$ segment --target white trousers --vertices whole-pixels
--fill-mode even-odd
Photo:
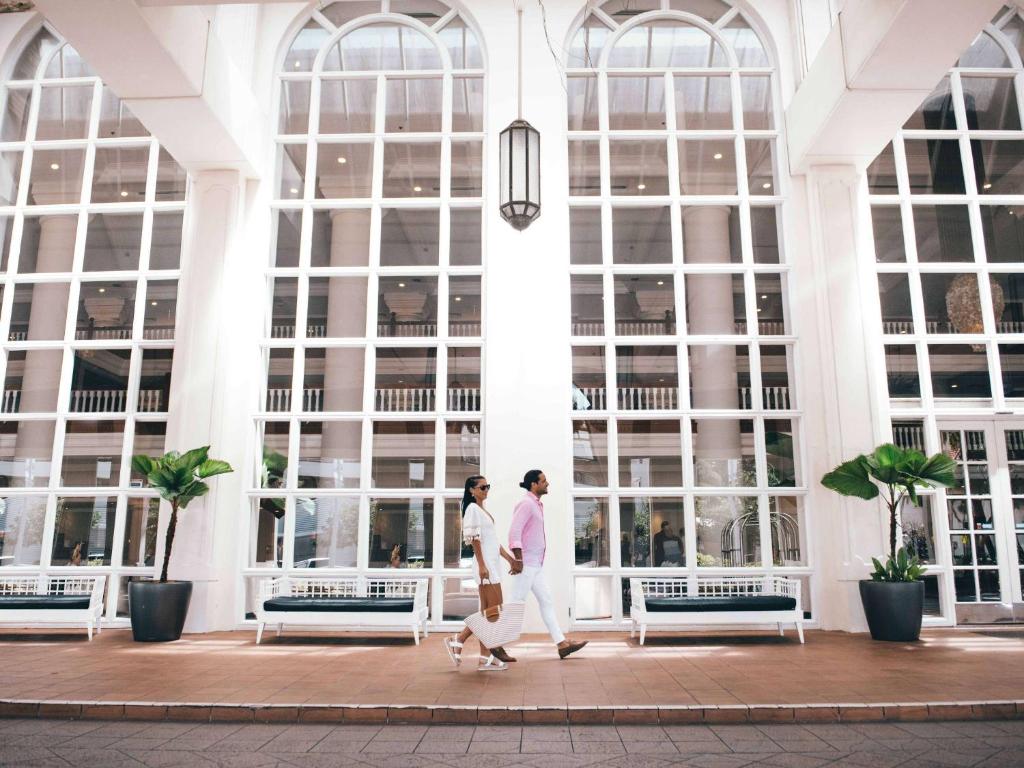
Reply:
[[[565,638],[559,626],[552,597],[544,576],[542,566],[524,566],[523,571],[513,579],[512,601],[518,602],[525,601],[531,591],[537,600],[543,620],[554,642],[561,643]]]

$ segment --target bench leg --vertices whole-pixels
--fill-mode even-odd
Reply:
[[[420,643],[419,636],[419,628],[417,624],[412,624],[412,630],[414,638],[414,642],[417,647]]]
[[[280,637],[282,633],[284,624],[282,623],[278,623],[280,624],[277,624],[276,633],[276,637]]]
[[[801,644],[804,644],[804,637],[802,624],[801,620],[796,622],[796,627],[799,639]]]
[[[630,635],[630,639],[634,639],[636,634],[636,622],[633,620],[631,620]]]
[[[265,626],[265,622],[260,622],[257,629],[256,644],[260,644],[262,636]]]
[[[640,624],[640,646],[644,645],[647,628],[647,624]]]
[[[424,619],[422,622],[422,631],[424,639],[429,638],[429,628],[428,623],[429,619]]]
[[[88,640],[91,641],[93,636],[93,630],[94,626],[92,621],[87,623],[87,630]]]
[[[780,622],[777,624],[779,636],[784,636],[783,624]]]
[[[101,622],[99,620],[96,625],[96,633],[97,635],[101,634],[102,630]]]

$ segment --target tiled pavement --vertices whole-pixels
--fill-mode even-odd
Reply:
[[[959,768],[1010,768],[1024,765],[1024,721],[828,725],[624,726],[363,726],[216,724],[36,720],[0,720],[0,765],[15,768],[66,766],[182,768],[317,768],[331,766],[359,768],[563,768],[657,768],[683,765],[704,768],[856,766],[860,768]]]

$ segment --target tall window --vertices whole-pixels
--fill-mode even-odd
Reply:
[[[880,304],[885,366],[896,443],[922,450],[944,450],[958,462],[958,486],[923,498],[921,506],[904,511],[903,541],[929,563],[929,613],[940,613],[940,594],[946,595],[961,620],[980,615],[972,604],[1020,601],[1024,560],[1024,510],[1014,496],[1024,491],[1017,469],[1022,424],[1005,415],[1024,406],[1024,138],[1019,97],[1023,80],[1024,21],[1009,7],[999,13],[868,169],[868,186]]]
[[[481,219],[484,67],[476,38],[459,15],[435,0],[395,0],[385,4],[338,2],[313,13],[280,64],[279,189],[274,206],[275,246],[267,283],[272,306],[265,342],[267,370],[266,402],[256,421],[263,454],[252,499],[249,574],[298,569],[413,569],[436,576],[432,596],[435,620],[459,612],[462,567],[461,520],[458,502],[465,477],[480,469],[482,310]]]
[[[108,586],[108,615],[126,615],[125,580],[133,574],[152,574],[159,500],[130,469],[132,453],[162,454],[171,378],[186,180],[185,173],[68,44],[44,27],[21,54],[5,87],[5,109],[0,127],[0,229],[2,233],[0,338],[3,342],[4,381],[0,411],[0,567],[52,571],[68,568],[108,569],[115,577]]]
[[[774,114],[774,69],[760,40],[738,10],[716,0],[609,0],[589,13],[574,36],[568,60],[572,337],[576,619],[628,617],[628,576],[651,573],[697,577],[721,572],[808,574],[799,435],[800,417],[793,376],[794,333],[788,317],[787,263],[780,239],[782,197],[776,175],[778,136]]]

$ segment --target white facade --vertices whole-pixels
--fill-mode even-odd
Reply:
[[[683,0],[524,3],[523,116],[541,132],[541,218],[519,233],[498,216],[497,133],[516,117],[516,15],[508,2],[442,3],[438,0],[179,4],[169,0],[39,0],[36,13],[0,14],[0,48],[7,107],[0,132],[5,232],[0,330],[6,374],[0,422],[4,492],[0,567],[9,572],[108,572],[107,622],[125,622],[125,578],[151,574],[160,554],[157,500],[130,477],[130,454],[206,445],[236,468],[182,516],[171,565],[172,577],[197,580],[188,628],[197,631],[246,626],[260,579],[298,569],[347,574],[413,569],[431,577],[432,623],[455,622],[475,607],[456,511],[465,475],[483,473],[493,486],[489,509],[507,526],[523,472],[541,467],[553,484],[546,502],[549,574],[561,616],[578,629],[622,626],[629,575],[777,574],[803,579],[805,610],[822,629],[864,629],[855,583],[886,545],[882,507],[838,498],[817,482],[835,464],[885,441],[956,453],[971,481],[907,512],[904,536],[930,563],[928,624],[1011,618],[1021,596],[1024,491],[1014,481],[1024,426],[1020,282],[1024,242],[1002,218],[1023,202],[1021,19],[997,2],[892,3]]]

